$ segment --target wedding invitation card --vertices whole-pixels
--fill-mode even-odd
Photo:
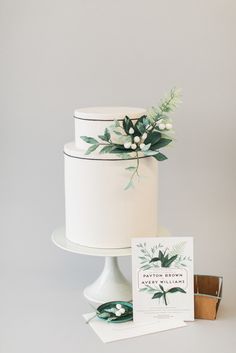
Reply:
[[[174,319],[190,321],[194,319],[194,299],[193,276],[193,237],[154,237],[150,238],[132,238],[132,275],[133,297],[133,313],[135,322],[145,322],[163,319]]]

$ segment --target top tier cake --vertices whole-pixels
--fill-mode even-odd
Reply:
[[[74,111],[75,125],[75,143],[77,148],[84,150],[88,147],[86,143],[79,136],[90,136],[95,138],[98,136],[103,134],[104,130],[112,124],[113,124],[115,120],[122,121],[125,116],[129,116],[130,119],[135,122],[139,118],[145,114],[146,114],[146,110],[142,108],[128,107],[92,107],[88,108],[78,109]]]

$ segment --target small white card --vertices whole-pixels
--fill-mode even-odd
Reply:
[[[95,313],[88,313],[83,315],[86,321],[92,318],[89,322],[90,327],[92,328],[101,340],[105,343],[139,336],[163,331],[172,329],[187,326],[183,321],[175,320],[155,320],[154,322],[144,323],[135,323],[132,321],[121,323],[109,323],[100,319],[94,317]]]
[[[193,276],[193,237],[154,237],[150,238],[132,238],[132,273],[133,295],[133,313],[135,322],[146,322],[163,319],[173,319],[190,321],[194,320],[194,299]]]

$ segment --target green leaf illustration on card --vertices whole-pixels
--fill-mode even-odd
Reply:
[[[167,290],[166,291],[162,285],[159,285],[160,290],[153,294],[152,299],[156,299],[159,298],[159,299],[163,297],[165,305],[167,306],[168,304],[167,298],[168,294],[175,293],[179,292],[182,293],[186,294],[186,291],[183,289],[179,287],[173,287]]]

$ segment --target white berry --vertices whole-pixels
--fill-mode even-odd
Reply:
[[[162,123],[158,125],[159,130],[164,130],[166,126],[166,125]]]
[[[119,310],[121,314],[124,314],[125,313],[125,309],[123,308],[122,308]]]
[[[172,124],[170,123],[168,123],[165,125],[167,130],[173,129],[172,128]]]
[[[118,310],[118,312],[117,310],[115,314],[117,317],[121,316],[121,312]]]
[[[131,149],[134,150],[138,147],[137,146],[134,142],[132,145],[131,143]]]
[[[145,140],[147,137],[147,133],[145,132],[142,136],[142,140]]]
[[[140,137],[139,136],[135,136],[134,138],[134,142],[139,143],[140,141]]]
[[[121,304],[116,304],[116,308],[119,309],[123,308],[122,307]]]
[[[140,144],[140,149],[143,150],[144,149],[146,145],[143,143]]]
[[[124,146],[127,150],[128,149],[131,147],[131,142],[126,142],[125,144],[124,142]]]
[[[134,129],[132,128],[129,129],[129,134],[134,134]]]

